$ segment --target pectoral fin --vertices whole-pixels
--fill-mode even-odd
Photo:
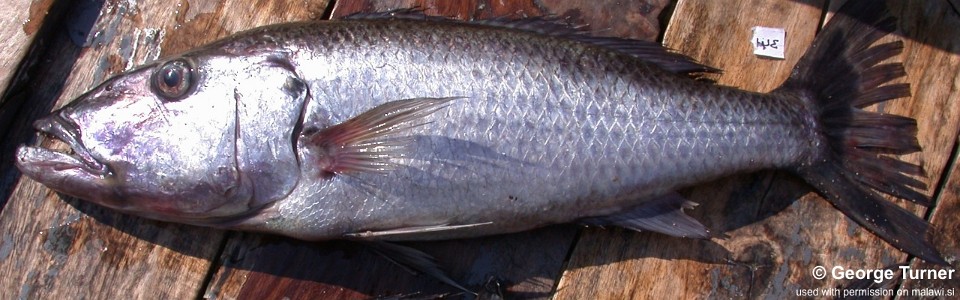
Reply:
[[[333,174],[356,172],[386,172],[396,167],[395,159],[404,156],[404,149],[413,139],[405,134],[408,129],[425,124],[423,118],[443,108],[448,102],[457,98],[448,98],[418,98],[393,101],[382,104],[339,124],[305,135],[308,145],[318,152],[320,158],[317,162],[326,173]]]
[[[584,224],[588,225],[605,226],[612,225],[638,231],[648,230],[678,237],[705,238],[709,237],[709,232],[704,225],[684,213],[683,209],[692,209],[697,203],[689,201],[678,194],[671,193],[630,208],[617,214],[587,218],[580,221]]]

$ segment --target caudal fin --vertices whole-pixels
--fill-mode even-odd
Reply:
[[[799,95],[817,107],[818,119],[817,129],[824,141],[807,162],[797,167],[796,171],[835,207],[852,219],[899,249],[933,263],[946,264],[938,251],[924,239],[929,226],[923,219],[883,198],[882,193],[928,206],[931,201],[919,191],[926,188],[925,184],[913,177],[924,174],[921,167],[889,156],[911,153],[921,150],[916,137],[917,121],[907,117],[861,110],[866,106],[908,96],[911,90],[907,84],[888,82],[906,75],[901,63],[888,63],[883,61],[902,53],[903,43],[899,41],[873,45],[878,40],[896,29],[895,19],[888,15],[882,1],[857,1],[851,0],[836,14],[819,34],[811,47],[798,63],[791,76],[775,93],[790,93]]]

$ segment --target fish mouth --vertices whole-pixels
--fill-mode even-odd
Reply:
[[[50,137],[60,140],[71,148],[63,151],[39,147],[22,146],[18,151],[18,163],[23,171],[25,166],[32,169],[58,172],[77,170],[81,170],[89,174],[102,177],[110,174],[109,168],[92,156],[79,139],[79,132],[78,127],[66,119],[58,115],[52,116],[38,120],[33,124],[35,129]]]

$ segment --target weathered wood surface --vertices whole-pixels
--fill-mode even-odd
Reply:
[[[13,77],[18,65],[25,58],[31,44],[46,16],[53,1],[13,0],[0,2],[0,13],[4,16],[0,21],[0,27],[5,29],[0,31],[0,41],[4,41],[0,46],[0,91],[6,91]]]
[[[923,152],[917,159],[923,162],[928,174],[931,194],[935,196],[936,206],[927,212],[927,218],[933,225],[929,237],[951,264],[953,269],[957,268],[960,255],[960,166],[958,162],[958,128],[960,120],[960,51],[960,1],[935,1],[921,5],[900,3],[896,8],[900,13],[899,27],[903,35],[910,39],[906,46],[904,60],[908,72],[907,80],[913,87],[913,103],[905,103],[897,109],[908,110],[917,117],[920,125],[920,142],[925,147]],[[960,278],[954,276],[953,280],[906,280],[900,287],[904,289],[926,288],[937,289],[951,289],[960,294]],[[907,262],[911,267],[919,269],[942,269],[939,267],[913,259]]]
[[[651,295],[667,295],[679,298],[790,297],[800,288],[827,288],[850,283],[831,279],[815,280],[810,274],[814,265],[865,269],[905,263],[924,268],[938,268],[911,259],[859,227],[786,173],[766,172],[729,178],[682,191],[702,205],[691,213],[724,238],[693,240],[612,229],[580,229],[570,224],[523,233],[466,240],[408,244],[436,257],[455,280],[479,290],[490,277],[498,278],[508,298],[640,298]],[[229,232],[157,222],[122,215],[58,195],[24,177],[16,185],[0,217],[0,298],[218,298],[289,299],[459,296],[458,291],[425,276],[414,276],[362,247],[344,242],[313,243],[260,234]],[[236,31],[268,23],[321,18],[327,1],[265,0],[250,2],[236,0],[167,2],[144,0],[140,1],[107,1],[95,26],[90,48],[75,52],[68,77],[56,104],[33,103],[10,130],[28,132],[28,122],[53,106],[59,106],[111,75],[146,61],[173,54]],[[954,103],[960,94],[960,15],[944,1],[906,1],[892,5],[902,27],[900,34],[886,38],[906,41],[904,61],[914,96],[878,107],[884,111],[917,117],[924,151],[908,158],[926,167],[928,192],[938,203],[926,216],[934,223],[931,239],[956,268],[960,179],[955,161],[960,107]],[[666,45],[726,71],[715,78],[719,83],[757,91],[769,91],[782,81],[821,25],[823,0],[795,1],[763,0],[737,1],[677,0],[662,40]],[[458,18],[521,17],[551,14],[599,35],[656,39],[662,2],[578,1],[427,1],[338,1],[330,14],[335,18],[357,12],[419,7],[429,14]],[[757,58],[748,51],[750,26],[787,27],[789,46],[785,61]],[[907,280],[900,288],[960,288],[956,280]],[[65,45],[47,55],[52,59],[75,50]],[[55,68],[39,73],[40,78],[57,78]],[[60,91],[42,91],[55,98]],[[907,206],[923,214],[923,207]]]
[[[0,72],[0,110],[0,141],[19,140],[25,130],[11,128],[14,123],[15,116],[27,100],[24,94],[24,88],[25,78],[31,74],[19,70],[25,70],[38,63],[39,53],[44,51],[51,39],[40,32],[40,28],[51,12],[52,1],[13,0],[0,3],[0,12],[4,17],[0,21],[0,41]],[[0,208],[5,203],[13,181],[18,174],[13,171],[12,157],[6,154],[12,150],[12,144],[4,142],[0,144],[0,196]],[[7,134],[17,131],[21,134]],[[34,41],[39,34],[41,38]],[[21,64],[27,67],[20,68]]]
[[[331,14],[331,18],[340,18],[356,13],[385,11],[414,8],[423,10],[425,14],[442,16],[462,20],[485,19],[500,17],[511,19],[539,16],[550,16],[595,35],[612,36],[652,41],[657,38],[660,32],[659,16],[661,11],[670,2],[666,0],[652,0],[623,2],[615,1],[568,0],[560,1],[537,1],[525,0],[503,1],[476,0],[460,1],[426,0],[350,0],[336,2]]]

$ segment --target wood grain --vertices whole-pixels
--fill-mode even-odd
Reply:
[[[0,277],[0,299],[27,298],[144,298],[175,299],[192,298],[202,294],[204,282],[224,240],[223,231],[150,221],[104,210],[69,197],[58,195],[29,179],[22,178],[14,189],[10,201],[0,215],[0,271],[7,275]],[[327,5],[326,1],[307,3],[299,1],[181,1],[177,9],[170,9],[170,3],[159,1],[113,1],[105,4],[95,27],[91,45],[76,61],[62,62],[74,66],[66,83],[63,95],[55,106],[60,106],[109,76],[163,56],[190,48],[241,29],[285,21],[319,16]]]
[[[505,1],[474,0],[462,1],[422,0],[347,0],[337,1],[331,15],[332,18],[340,18],[354,13],[377,12],[411,8],[422,9],[425,14],[441,16],[463,20],[487,19],[501,17],[512,19],[539,16],[549,16],[596,36],[614,36],[653,41],[657,38],[660,32],[659,15],[669,1],[663,0],[629,1],[624,2],[612,1],[569,0],[561,1],[535,1],[527,0]]]
[[[960,96],[960,13],[944,1],[929,1],[921,3],[899,2],[893,8],[900,12],[899,34],[908,39],[905,50],[904,61],[908,71],[907,80],[913,86],[914,104],[896,108],[909,111],[918,116],[921,135],[920,140],[925,149],[918,159],[922,161],[930,179],[926,182],[936,189],[933,194],[936,206],[926,214],[933,226],[928,237],[950,263],[951,267],[935,266],[913,258],[908,265],[914,269],[957,269],[960,256],[960,175],[960,167],[957,163],[957,148],[960,118],[960,105],[956,104]],[[951,290],[960,294],[960,275],[949,280],[929,279],[907,279],[899,288],[912,291],[916,289]]]
[[[4,205],[13,187],[13,182],[19,174],[13,166],[13,154],[15,145],[25,141],[25,130],[18,128],[16,120],[25,106],[30,108],[27,90],[31,88],[27,83],[36,72],[30,72],[44,67],[38,67],[44,55],[59,36],[50,36],[50,25],[42,33],[40,28],[44,21],[50,19],[62,19],[63,9],[53,9],[52,1],[40,1],[19,0],[0,3],[0,13],[7,17],[0,20],[0,39],[5,42],[0,45],[0,89],[2,96],[0,100],[0,211]]]
[[[52,0],[13,0],[0,2],[0,12],[4,16],[0,21],[0,41],[4,41],[0,46],[0,91],[6,91],[20,62],[25,58],[36,34],[44,20],[53,2]]]

